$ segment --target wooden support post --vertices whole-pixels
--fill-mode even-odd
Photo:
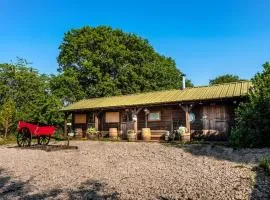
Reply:
[[[138,128],[138,124],[136,120],[134,123],[134,130],[137,134]]]
[[[122,120],[123,112],[124,111],[120,110],[119,115],[119,132],[122,136]]]
[[[190,129],[190,121],[189,117],[190,111],[193,105],[190,106],[186,105],[180,105],[183,110],[184,110],[185,114],[185,127],[187,128],[188,132],[192,131]]]
[[[147,128],[148,124],[148,117],[149,111],[146,107],[144,110],[145,116],[145,128]]]
[[[98,114],[97,113],[93,114],[95,115],[95,119],[94,120],[95,124],[95,128],[98,132],[99,126],[99,121]]]
[[[137,118],[135,122],[134,120],[134,130],[137,134],[138,128],[138,117],[137,117],[139,112],[143,109],[142,108],[136,109],[138,110],[134,109],[133,114],[133,116],[135,116]]]
[[[147,128],[147,127],[148,123],[147,125],[148,119],[148,114],[145,114],[145,128]]]
[[[65,113],[64,118],[64,135],[66,138],[68,134],[67,131],[68,133],[67,126],[67,121],[69,114],[70,113]]]
[[[173,122],[172,109],[170,113],[171,129],[171,133],[173,133],[174,129],[173,128]]]
[[[190,133],[190,122],[189,115],[189,111],[185,111],[186,125],[186,127],[189,133]]]

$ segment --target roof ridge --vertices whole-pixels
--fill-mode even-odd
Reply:
[[[91,99],[91,100],[104,98],[104,99],[107,98],[117,97],[130,96],[143,94],[147,94],[161,92],[165,92],[170,91],[181,90],[179,89],[169,89],[165,90],[167,89],[163,90],[152,91],[144,92],[140,92],[128,94],[123,94],[111,96],[97,97],[91,98],[87,98],[79,100],[80,101],[88,100]]]
[[[240,83],[247,82],[252,82],[249,80],[240,80],[242,81],[237,81],[225,83],[221,83],[210,85],[204,85],[191,87],[185,88],[188,89],[196,88],[209,87],[218,86],[232,84]]]
[[[250,81],[239,81],[235,82],[220,84],[188,88],[184,90],[176,89],[164,90],[154,91],[139,93],[125,95],[111,96],[97,98],[87,99],[83,99],[70,105],[61,109],[64,111],[73,110],[105,108],[126,106],[143,105],[163,103],[181,102],[205,100],[214,99],[220,99],[241,97],[248,93],[248,89],[252,82]],[[236,87],[241,89],[237,89],[237,92],[234,91]],[[226,89],[225,93],[220,91]],[[230,93],[227,92],[230,91]]]
[[[217,86],[232,84],[240,83],[245,82],[252,82],[249,80],[240,80],[242,81],[237,81],[225,83],[214,84],[212,85],[206,85],[190,87],[185,88],[184,90],[180,89],[168,89],[153,91],[144,92],[140,92],[129,94],[123,94],[111,96],[98,97],[90,98],[90,97],[82,99],[76,102],[76,103],[89,100],[92,99],[90,100],[102,99],[106,99],[116,97],[123,97],[134,96],[142,94],[148,94],[161,92],[174,91],[180,90],[181,91],[197,88],[207,88]]]

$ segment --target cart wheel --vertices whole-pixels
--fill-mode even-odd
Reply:
[[[24,146],[22,147],[26,146],[30,146],[31,144],[31,134],[29,130],[30,129],[23,127],[25,128],[20,129],[17,135],[17,142],[18,146],[21,146],[19,147]]]
[[[40,136],[38,139],[38,144],[43,145],[48,145],[50,140],[50,136]]]

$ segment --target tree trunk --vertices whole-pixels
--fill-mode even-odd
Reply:
[[[7,137],[8,129],[8,124],[6,122],[5,127],[5,139]]]

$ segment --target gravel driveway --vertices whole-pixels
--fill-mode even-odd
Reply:
[[[126,199],[251,199],[265,199],[270,198],[269,190],[270,186],[269,178],[264,176],[252,168],[262,154],[270,156],[270,149],[252,150],[235,150],[228,148],[216,146],[189,145],[183,148],[179,148],[158,143],[142,143],[83,141],[71,141],[71,145],[77,145],[79,150],[66,150],[46,152],[42,150],[17,148],[13,145],[0,147],[0,199]]]

